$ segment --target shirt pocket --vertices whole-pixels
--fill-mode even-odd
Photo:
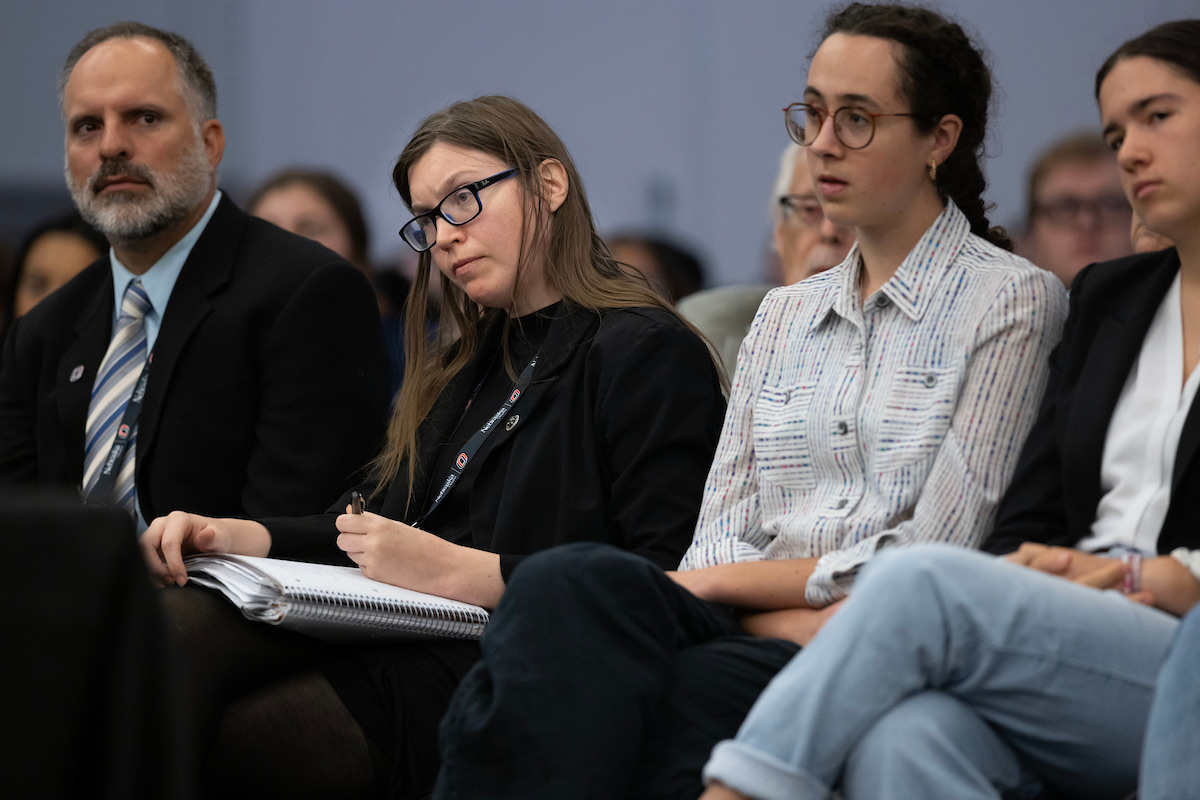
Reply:
[[[753,434],[756,462],[759,476],[765,481],[787,489],[813,489],[817,485],[811,454],[811,443],[809,435],[809,420],[815,384],[800,384],[787,387],[763,387],[754,409]]]
[[[952,368],[919,368],[907,367],[896,372],[891,379],[878,427],[878,446],[875,452],[875,466],[878,471],[891,471],[910,466],[924,460],[932,460],[945,438],[953,418],[958,387],[956,370]]]

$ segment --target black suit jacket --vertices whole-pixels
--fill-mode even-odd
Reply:
[[[457,484],[443,502],[468,504],[473,546],[500,554],[505,580],[524,556],[554,545],[580,541],[604,542],[635,552],[667,568],[675,568],[692,539],[706,476],[719,437],[725,406],[714,364],[701,340],[677,318],[652,308],[610,310],[600,315],[579,308],[553,320],[532,383],[466,468],[475,471],[468,491]],[[446,475],[433,472],[442,443],[451,437],[466,403],[499,346],[499,324],[483,332],[479,353],[443,392],[418,433],[419,462],[414,498],[425,498],[430,484],[439,485]],[[324,515],[302,519],[263,519],[273,537],[272,555],[345,559],[335,548],[334,516],[344,512],[348,493]],[[408,509],[406,472],[370,500],[368,510],[397,520],[415,521],[425,509],[419,499]],[[373,483],[361,488],[370,495]]]
[[[352,474],[370,459],[381,441],[389,397],[386,357],[374,295],[363,275],[326,248],[249,216],[224,197],[185,262],[163,314],[138,429],[136,477],[139,503],[147,519],[179,509],[217,516],[313,512],[324,508],[352,482]],[[31,484],[77,488],[82,479],[85,421],[97,370],[110,341],[114,300],[110,262],[106,255],[14,323],[6,342],[0,381],[0,485]]]
[[[1070,310],[1062,339],[1051,357],[1051,373],[1038,418],[1026,442],[1013,481],[999,507],[997,526],[983,548],[994,553],[1008,553],[1026,541],[1071,547],[1089,534],[1101,496],[1101,462],[1110,419],[1151,323],[1181,264],[1175,249],[1096,264],[1079,273],[1072,285]],[[1196,459],[1200,438],[1200,409],[1193,403],[1185,421],[1174,464],[1170,505],[1157,543],[1160,554],[1179,546],[1195,546],[1200,540],[1200,467]]]

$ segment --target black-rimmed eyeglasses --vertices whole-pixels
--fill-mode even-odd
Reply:
[[[908,113],[873,113],[859,107],[845,106],[833,111],[834,133],[838,141],[847,148],[856,150],[864,148],[872,142],[876,127],[876,119],[882,117],[914,117],[923,115]],[[790,139],[802,146],[810,146],[815,142],[826,117],[830,115],[829,110],[807,103],[793,103],[784,109],[786,126]]]
[[[436,224],[439,217],[446,220],[450,225],[461,226],[477,217],[482,212],[482,204],[479,195],[479,191],[491,185],[517,174],[517,169],[512,168],[469,184],[456,188],[445,196],[433,209],[416,216],[404,225],[399,232],[404,241],[417,252],[423,252],[430,249],[436,242]]]

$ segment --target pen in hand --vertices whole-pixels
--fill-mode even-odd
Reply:
[[[357,491],[353,491],[351,494],[351,500],[350,505],[352,514],[362,514],[364,511],[364,507],[365,503],[363,495]]]

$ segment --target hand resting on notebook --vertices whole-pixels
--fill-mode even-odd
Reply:
[[[153,580],[160,586],[184,585],[188,579],[182,557],[195,553],[234,553],[242,555],[268,556],[271,544],[270,532],[261,524],[252,520],[223,518],[219,519],[179,511],[154,519],[138,541]]]
[[[337,518],[338,544],[369,578],[490,608],[495,606],[504,590],[498,555],[449,542],[433,534],[373,513],[354,514],[348,512]],[[268,556],[271,548],[271,535],[265,526],[253,520],[213,518],[178,511],[154,520],[139,541],[153,580],[160,586],[184,585],[188,579],[182,557],[196,553],[231,553],[243,555]]]

